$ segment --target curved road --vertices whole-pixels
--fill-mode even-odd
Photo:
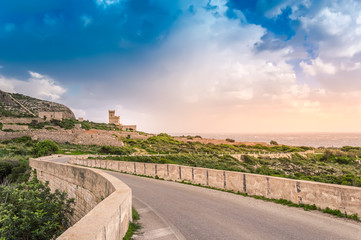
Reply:
[[[110,174],[118,178],[132,188],[133,196],[133,204],[140,214],[144,225],[141,233],[134,237],[138,239],[157,239],[161,240],[182,239],[196,240],[237,239],[275,239],[279,240],[284,239],[290,240],[295,239],[361,239],[361,223],[324,214],[317,211],[306,211],[277,204],[225,192],[172,182],[107,171]],[[53,159],[58,162],[66,162],[67,157]]]
[[[315,211],[306,211],[302,209],[294,208],[241,196],[230,193],[208,189],[177,183],[112,172],[107,172],[120,179],[132,188],[135,207],[139,209],[141,214],[147,211],[152,211],[166,223],[176,237],[165,236],[155,231],[158,235],[143,237],[143,239],[201,239],[207,240],[214,239],[288,239],[361,239],[361,224],[354,221],[338,218]],[[163,236],[163,238],[157,238],[156,236]],[[166,228],[161,228],[167,233]]]

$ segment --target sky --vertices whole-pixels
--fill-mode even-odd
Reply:
[[[0,90],[16,92],[43,99],[55,101],[70,107],[77,116],[96,122],[107,122],[109,109],[116,110],[123,124],[137,124],[139,130],[148,132],[199,133],[335,132],[361,132],[361,2],[356,0],[191,0],[35,0],[31,1],[15,0],[10,1],[0,0]]]

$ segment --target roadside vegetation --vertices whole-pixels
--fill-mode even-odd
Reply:
[[[0,142],[0,239],[22,239],[27,240],[36,239],[41,240],[50,239],[54,239],[67,229],[69,225],[68,217],[73,213],[73,199],[67,199],[67,195],[58,191],[51,193],[49,186],[41,182],[37,179],[35,173],[31,179],[30,177],[29,158],[48,155],[57,152],[59,148],[56,143],[48,140],[40,142],[34,141],[29,137],[21,137],[21,138]]]
[[[361,165],[357,156],[361,156],[361,148],[346,146],[340,149],[316,149],[317,154],[309,154],[305,157],[297,153],[313,149],[308,147],[294,147],[282,145],[271,145],[267,146],[259,145],[250,146],[242,145],[222,144],[218,145],[212,144],[204,144],[197,142],[182,142],[166,134],[161,134],[145,139],[123,139],[125,147],[106,146],[63,144],[56,144],[48,140],[42,142],[32,141],[29,136],[0,143],[0,178],[6,177],[12,181],[22,174],[27,165],[27,159],[31,156],[37,157],[54,153],[78,155],[85,154],[95,154],[100,158],[123,161],[177,164],[190,166],[252,173],[296,179],[361,187]],[[291,157],[253,157],[250,152],[263,153],[267,152],[274,153],[289,153]],[[238,160],[235,154],[245,154]]]
[[[116,151],[100,152],[120,156],[107,156],[106,159],[125,161],[146,162],[176,164],[224,170],[236,171],[296,179],[361,187],[361,165],[357,159],[357,155],[361,155],[361,148],[350,147],[346,146],[341,149],[317,149],[318,154],[307,154],[307,158],[298,153],[313,149],[309,147],[293,147],[274,143],[270,146],[257,145],[253,146],[221,144],[222,145],[204,144],[197,142],[185,142],[179,141],[166,134],[160,134],[144,140],[140,139],[122,139],[126,145],[118,154]],[[267,152],[274,153],[291,153],[291,157],[254,157],[250,155],[243,155],[240,160],[235,158],[234,154],[248,153],[250,152],[263,153]],[[140,149],[148,154],[129,156],[129,153],[139,151]]]
[[[227,153],[230,154],[234,154],[248,152],[304,152],[308,150],[312,150],[312,148],[304,146],[298,147],[294,147],[283,145],[271,146],[267,146],[259,144],[253,146],[242,144],[243,145],[223,144],[217,145],[210,143],[204,144],[197,142],[190,141],[186,142],[180,141],[174,138],[167,134],[162,133],[144,140],[142,139],[135,139],[123,138],[121,139],[127,147],[142,149],[146,151],[147,153],[152,154],[185,153],[206,153],[210,154],[214,153],[219,154]],[[198,136],[196,136],[192,138],[201,138]],[[235,141],[227,141],[232,143]]]
[[[141,228],[141,226],[138,222],[140,218],[139,214],[133,206],[132,211],[132,217],[133,221],[131,222],[130,222],[128,230],[126,234],[123,238],[123,240],[131,240],[133,235]]]

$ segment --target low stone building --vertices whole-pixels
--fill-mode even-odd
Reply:
[[[64,116],[63,112],[39,112],[39,118],[49,121],[49,120],[53,120],[53,119],[62,121],[64,117],[63,114]]]
[[[122,131],[136,131],[136,125],[120,125]]]

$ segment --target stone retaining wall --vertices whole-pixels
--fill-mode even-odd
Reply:
[[[75,239],[80,240],[119,240],[123,238],[132,219],[132,196],[131,189],[118,179],[100,170],[81,167],[50,161],[54,158],[45,157],[47,158],[30,159],[30,166],[35,170],[40,181],[48,181],[53,192],[56,189],[67,192],[69,198],[75,198],[75,211],[73,216],[70,221],[75,224],[62,234],[58,239],[61,240]]]
[[[12,123],[25,124],[29,124],[34,120],[38,121],[39,122],[44,122],[44,120],[39,118],[20,118],[4,117],[0,117],[0,123],[7,124]]]
[[[58,143],[64,143],[68,142],[72,144],[89,145],[96,145],[101,146],[105,145],[116,146],[124,146],[124,143],[115,136],[109,134],[97,133],[98,132],[93,133],[89,131],[79,130],[47,130],[44,129],[40,130],[30,130],[18,132],[10,132],[0,131],[0,139],[1,141],[5,140],[9,140],[25,136],[30,136],[33,140],[37,140],[42,141],[48,139]]]
[[[27,125],[18,125],[8,124],[4,124],[2,128],[2,130],[7,130],[22,131],[27,130],[29,129]]]
[[[237,172],[210,169],[168,164],[139,163],[104,160],[93,160],[79,157],[70,161],[72,163],[87,166],[105,168],[113,170],[139,174],[162,178],[167,180],[184,181],[222,189],[231,190],[235,192],[246,193],[250,195],[257,195],[277,199],[285,199],[298,204],[302,203],[305,204],[315,205],[323,209],[328,207],[332,209],[337,209],[346,214],[357,214],[361,217],[361,188],[355,187],[298,180]]]

